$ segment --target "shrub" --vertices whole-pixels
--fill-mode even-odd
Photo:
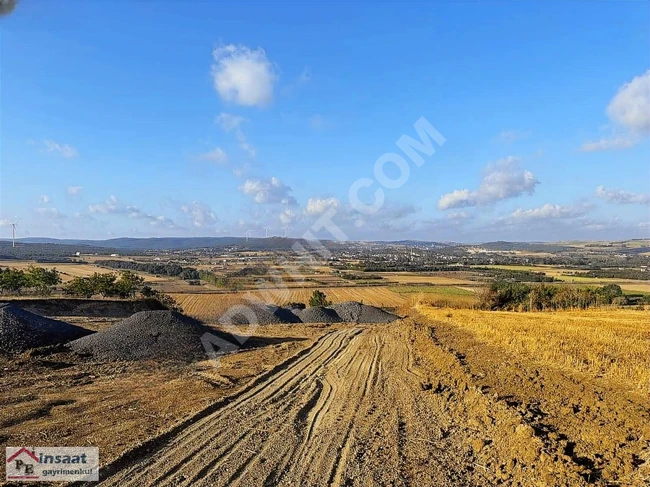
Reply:
[[[309,300],[309,306],[312,307],[320,306],[321,307],[326,307],[332,305],[331,301],[328,301],[326,296],[323,292],[319,290],[315,290]]]

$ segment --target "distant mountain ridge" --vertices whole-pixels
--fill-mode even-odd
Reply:
[[[44,237],[29,237],[17,239],[18,243],[76,246],[113,249],[119,251],[161,251],[184,250],[203,248],[222,248],[232,246],[246,247],[252,250],[290,250],[297,241],[306,248],[312,248],[308,240],[293,238],[272,237],[266,238],[252,238],[225,236],[223,237],[160,237],[140,238],[124,237],[102,240],[76,239],[60,239]],[[464,247],[477,247],[495,251],[511,251],[515,250],[532,251],[561,251],[572,247],[564,243],[526,242],[512,242],[502,241],[468,244],[452,242],[441,242],[417,240],[338,242],[324,239],[321,244],[326,247],[330,247],[348,243],[383,245],[397,245],[419,247],[441,248]]]

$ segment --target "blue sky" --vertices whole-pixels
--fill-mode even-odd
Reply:
[[[529,2],[359,3],[22,1],[10,15],[0,17],[0,93],[1,99],[0,236],[10,236],[10,222],[19,219],[19,235],[76,238],[105,238],[124,236],[241,235],[247,230],[260,237],[267,225],[271,234],[303,236],[325,213],[348,239],[420,239],[445,241],[615,239],[649,236],[650,66],[648,2]],[[399,189],[384,188],[385,203],[374,214],[360,214],[350,203],[349,188],[364,176],[375,181],[358,195],[367,204],[381,185],[374,176],[375,160],[387,153],[401,153],[395,144],[403,134],[419,140],[414,124],[423,116],[447,141],[419,167],[407,158],[411,174]],[[386,177],[398,178],[397,166],[386,164]],[[333,238],[326,228],[312,234]]]

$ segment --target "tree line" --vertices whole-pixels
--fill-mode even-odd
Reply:
[[[59,272],[55,269],[48,269],[31,265],[26,271],[21,269],[8,268],[4,269],[0,268],[0,293],[21,294],[26,288],[37,295],[49,295],[54,287],[62,282]]]
[[[630,300],[623,292],[620,286],[613,284],[609,284],[602,287],[592,288],[556,285],[549,285],[544,283],[534,284],[500,281],[494,281],[485,288],[479,296],[479,308],[490,310],[521,311],[541,311],[571,309],[586,309],[592,307],[607,305],[623,305],[630,304]]]
[[[143,272],[155,275],[161,275],[173,277],[178,277],[184,280],[197,280],[200,278],[199,273],[195,268],[185,267],[175,263],[150,263],[116,260],[100,260],[95,262],[98,266],[122,270],[127,270]]]

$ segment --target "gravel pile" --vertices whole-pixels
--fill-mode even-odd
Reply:
[[[366,305],[353,301],[349,301],[336,304],[331,307],[340,317],[343,322],[360,323],[390,323],[400,318],[399,317],[374,306]]]
[[[202,335],[206,332],[217,333],[194,319],[173,311],[164,311],[145,311],[139,312],[101,332],[72,341],[68,345],[73,351],[81,355],[91,355],[95,360],[110,361],[133,361],[150,359],[164,361],[179,361],[186,362],[208,358],[201,342]]]
[[[343,321],[339,315],[333,309],[322,307],[310,307],[303,310],[294,310],[293,313],[300,318],[303,323],[338,323]]]
[[[80,338],[93,332],[83,328],[63,322],[46,318],[22,309],[12,304],[0,304],[0,354],[16,353],[29,349],[59,344]]]
[[[232,312],[222,315],[218,323],[239,325],[248,324],[256,324],[263,325],[276,324],[299,323],[301,322],[300,318],[290,310],[285,308],[269,305],[242,305],[242,308],[233,308]]]
[[[253,314],[258,325],[301,323],[337,323],[341,322],[362,323],[389,323],[398,319],[399,317],[374,306],[364,305],[358,302],[350,301],[337,304],[330,307],[311,307],[304,309],[290,309],[274,306],[245,305],[246,312],[243,308],[233,308],[232,312],[222,315],[218,322],[225,324],[233,324],[238,325],[253,324]]]

